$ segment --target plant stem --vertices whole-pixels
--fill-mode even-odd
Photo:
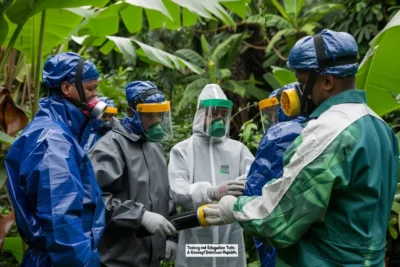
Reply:
[[[26,21],[25,19],[25,21],[19,24],[18,25],[13,34],[9,43],[8,44],[7,49],[5,53],[0,62],[0,70],[3,70],[5,64],[8,59],[9,56],[19,35]]]
[[[231,117],[231,121],[233,121],[234,116],[235,117],[243,111],[248,109],[252,107],[258,106],[258,103],[256,103],[251,105],[250,105],[243,108],[242,108],[238,111]]]
[[[32,119],[33,119],[37,112],[39,99],[40,95],[40,82],[41,64],[42,54],[43,40],[45,24],[46,12],[46,10],[43,10],[42,13],[40,31],[39,36],[39,40],[36,66],[35,75],[35,80],[34,78],[35,84],[35,91],[34,104],[32,110],[32,115],[31,113]]]

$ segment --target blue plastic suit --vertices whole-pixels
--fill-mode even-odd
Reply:
[[[354,39],[350,34],[343,32],[335,32],[325,29],[321,33],[323,39],[326,57],[331,58],[349,56],[357,56],[358,47]],[[297,69],[301,70],[312,69],[317,69],[318,65],[313,38],[312,36],[306,36],[296,42],[295,46],[291,49],[287,65],[291,69]],[[328,68],[319,73],[320,75],[329,74],[338,77],[346,77],[355,76],[358,70],[358,64],[347,64]]]
[[[90,120],[85,129],[83,133],[81,144],[86,154],[92,147],[93,147],[96,142],[110,130],[111,130],[111,124],[109,121],[105,120],[97,120],[93,119],[91,120]],[[99,101],[105,102],[108,106],[109,107],[115,107],[115,102],[107,97],[98,97]]]
[[[149,81],[144,82],[142,81],[135,81],[130,83],[126,87],[126,98],[129,103],[138,99],[140,95],[144,93],[150,89],[158,89],[155,85]],[[143,127],[139,112],[131,108],[134,114],[134,117],[125,116],[122,122],[125,128],[126,128],[134,134],[142,136],[143,134]],[[164,95],[157,93],[152,95],[151,95],[146,98],[145,103],[155,103],[165,101]]]
[[[262,138],[253,163],[248,174],[244,195],[249,196],[261,196],[263,186],[275,177],[281,177],[283,170],[283,154],[287,149],[303,130],[302,122],[305,121],[305,117],[289,117],[285,115],[281,107],[279,107],[277,114],[277,123],[269,128]],[[254,240],[262,267],[275,267],[276,249],[269,246],[256,239]],[[275,96],[283,90],[293,88],[294,82],[274,91],[270,94],[270,98]]]
[[[105,226],[105,208],[100,191],[90,160],[78,143],[82,129],[87,122],[86,116],[76,107],[57,93],[39,101],[39,112],[14,143],[6,156],[5,163],[8,177],[7,188],[15,214],[19,233],[29,247],[24,256],[21,266],[38,266],[42,267],[59,266],[99,266],[99,255],[97,247]],[[44,80],[46,84],[50,83],[56,87],[64,80],[60,78],[64,73],[55,73],[59,81],[49,81],[53,76],[49,75],[45,76]]]

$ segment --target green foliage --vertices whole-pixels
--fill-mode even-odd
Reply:
[[[343,5],[323,2],[316,5],[308,6],[307,5],[305,0],[291,1],[284,1],[284,5],[281,5],[278,0],[270,0],[279,13],[279,15],[271,14],[267,14],[264,19],[258,20],[265,23],[265,27],[275,29],[275,33],[269,42],[265,52],[270,52],[273,47],[277,45],[280,47],[279,43],[282,39],[286,40],[282,44],[289,44],[289,48],[300,38],[306,35],[310,35],[314,34],[316,29],[321,27],[320,20],[327,15],[339,10],[344,10],[345,6]]]
[[[365,55],[369,49],[369,43],[389,21],[398,9],[396,6],[396,1],[390,0],[379,1],[367,0],[361,0],[357,1],[351,0],[342,0],[339,2],[347,7],[342,16],[337,18],[332,25],[333,30],[348,32],[353,35],[357,42],[359,50],[358,51],[358,58],[361,60]]]
[[[0,132],[0,143],[8,145],[12,145],[12,144],[15,140],[16,139],[12,137],[1,131]]]

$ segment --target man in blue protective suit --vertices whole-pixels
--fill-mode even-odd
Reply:
[[[160,266],[161,259],[174,260],[177,246],[176,239],[172,236],[176,229],[166,218],[176,210],[170,194],[167,165],[162,147],[159,142],[172,138],[171,109],[169,101],[165,101],[164,95],[153,83],[146,81],[133,81],[126,86],[127,114],[122,121],[114,119],[112,123],[112,130],[100,139],[89,152],[89,156],[92,162],[98,182],[103,192],[103,196],[106,206],[106,218],[107,226],[99,246],[101,257],[101,266],[114,267],[156,267]],[[146,232],[153,234],[146,237]]]
[[[276,110],[273,110],[271,123],[267,126],[263,127],[265,132],[257,151],[255,159],[251,167],[247,178],[246,187],[243,196],[261,196],[263,186],[275,177],[281,177],[283,170],[283,155],[286,150],[300,134],[303,129],[302,123],[306,121],[305,117],[301,116],[286,116],[279,104],[280,97],[283,90],[291,89],[299,86],[298,81],[287,85],[272,92],[267,100],[277,100],[266,108],[272,107],[276,105]],[[274,267],[276,263],[276,249],[269,246],[255,238],[254,241],[262,267]],[[260,103],[260,112],[263,113],[262,100]]]
[[[81,144],[86,154],[91,149],[97,141],[109,131],[111,130],[112,126],[112,121],[114,117],[118,112],[118,110],[115,105],[114,101],[106,97],[99,97],[98,99],[108,105],[105,111],[103,116],[99,119],[94,119],[89,122],[83,134]]]
[[[99,118],[107,106],[96,98],[99,73],[93,63],[84,59],[77,54],[68,52],[52,56],[46,61],[43,71],[43,82],[52,94],[40,100],[38,113],[11,147],[5,161],[8,176],[7,189],[15,213],[18,230],[24,241],[29,245],[22,262],[21,266],[99,266],[99,256],[97,246],[105,225],[105,209],[98,184],[90,161],[79,144],[82,132],[90,117]]]

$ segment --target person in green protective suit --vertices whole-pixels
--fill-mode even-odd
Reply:
[[[204,210],[208,224],[217,225],[239,222],[244,231],[277,248],[280,265],[293,266],[384,266],[387,226],[398,178],[398,145],[396,137],[387,124],[366,105],[365,91],[355,90],[355,77],[358,67],[356,63],[357,46],[353,37],[347,33],[324,30],[320,34],[304,37],[296,43],[289,55],[288,67],[295,70],[296,76],[302,85],[302,95],[294,91],[281,94],[281,103],[287,115],[294,115],[299,111],[308,114],[310,119],[302,133],[287,150],[284,155],[284,169],[282,177],[277,177],[265,185],[262,190],[262,196],[223,197],[218,204],[211,204]]]

